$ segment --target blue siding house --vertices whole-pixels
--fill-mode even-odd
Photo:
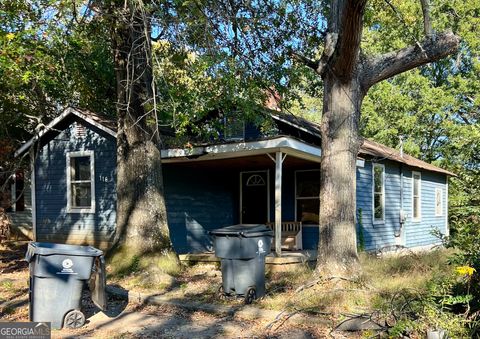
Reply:
[[[168,146],[162,150],[165,192],[169,226],[173,244],[178,253],[196,253],[213,250],[208,230],[228,225],[237,224],[269,223],[284,236],[276,250],[288,249],[305,250],[317,248],[321,149],[319,126],[306,120],[272,111],[271,116],[275,125],[275,132],[267,137],[248,125],[243,124],[243,130],[232,133],[235,137],[187,148]],[[33,229],[36,240],[94,245],[103,248],[109,247],[115,233],[116,203],[116,127],[114,122],[91,112],[72,108],[68,108],[45,128],[36,139],[32,139],[16,152],[17,156],[30,150],[33,154],[32,177],[32,213]],[[448,235],[448,177],[454,174],[380,144],[364,139],[357,160],[357,237],[367,251],[395,247],[426,248],[440,242],[431,234],[434,229]]]

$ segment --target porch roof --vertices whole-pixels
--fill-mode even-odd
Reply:
[[[254,155],[269,154],[279,152],[309,161],[321,163],[321,152],[319,147],[311,145],[289,136],[277,136],[273,138],[247,142],[237,142],[218,144],[212,144],[201,146],[197,146],[190,148],[175,148],[162,150],[161,155],[164,163],[183,162],[211,160],[222,159],[235,158]]]

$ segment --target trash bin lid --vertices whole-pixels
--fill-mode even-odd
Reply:
[[[26,256],[26,260],[29,261],[35,255],[59,255],[82,256],[88,256],[95,257],[103,255],[103,251],[102,251],[91,246],[72,245],[64,244],[51,243],[35,242],[30,242],[27,251]]]
[[[269,236],[273,236],[273,231],[267,226],[263,224],[239,224],[235,225],[229,226],[223,228],[217,229],[210,231],[210,234],[217,236],[237,236],[248,237]]]

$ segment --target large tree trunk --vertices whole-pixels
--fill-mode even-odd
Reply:
[[[326,274],[349,275],[357,269],[356,227],[355,223],[356,205],[356,159],[359,147],[358,125],[362,100],[369,88],[378,82],[408,70],[442,58],[456,51],[459,44],[459,38],[451,33],[443,33],[436,35],[430,35],[422,42],[399,50],[374,57],[360,57],[360,45],[366,0],[331,0],[329,21],[325,47],[321,59],[317,62],[309,60],[304,63],[324,78],[324,104],[321,130],[322,138],[322,152],[320,202],[320,232],[317,262],[317,272]],[[424,17],[429,19],[428,6],[424,6]],[[426,28],[427,34],[431,34],[431,30]]]
[[[317,263],[317,270],[324,274],[351,272],[356,268],[357,261],[355,220],[356,202],[356,159],[359,146],[358,129],[358,122],[361,103],[363,97],[359,90],[358,83],[354,80],[343,83],[330,73],[324,79],[324,98],[322,122],[321,128],[322,142],[321,180],[320,195],[320,232]]]
[[[324,54],[323,70],[319,70],[323,76],[324,84],[324,94],[323,111],[321,127],[322,143],[322,154],[320,190],[320,220],[319,241],[317,261],[317,272],[327,275],[333,273],[337,275],[350,274],[357,267],[356,232],[355,222],[356,200],[356,159],[359,147],[358,130],[361,103],[363,98],[357,78],[358,63],[363,21],[363,16],[366,0],[357,1],[339,0],[332,0],[331,5],[331,11],[329,21],[329,34],[335,38],[327,40],[330,45],[325,51],[330,50],[327,60]]]
[[[169,233],[163,190],[160,139],[153,102],[153,83],[151,57],[150,24],[144,5],[141,1],[124,1],[119,1],[115,9],[114,38],[117,97],[118,130],[117,137],[117,213],[115,247],[127,248],[130,255],[139,255],[150,252],[173,251]]]

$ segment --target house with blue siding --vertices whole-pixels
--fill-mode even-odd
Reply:
[[[168,223],[173,244],[178,253],[199,253],[211,251],[213,246],[208,230],[235,224],[268,224],[273,228],[278,239],[275,249],[278,254],[286,250],[315,250],[318,244],[319,200],[321,152],[319,126],[300,118],[273,111],[268,113],[274,124],[274,130],[265,135],[256,127],[246,124],[229,136],[225,134],[219,139],[189,147],[167,146],[162,151],[162,159]],[[17,157],[30,150],[32,155],[31,185],[32,224],[35,240],[44,241],[93,245],[105,249],[111,244],[115,231],[116,207],[116,126],[114,121],[85,110],[69,108],[54,120],[34,139],[25,144],[16,152]],[[426,248],[439,243],[432,230],[448,235],[448,178],[454,174],[388,147],[365,139],[357,157],[357,236],[363,248],[370,251],[393,247]]]

